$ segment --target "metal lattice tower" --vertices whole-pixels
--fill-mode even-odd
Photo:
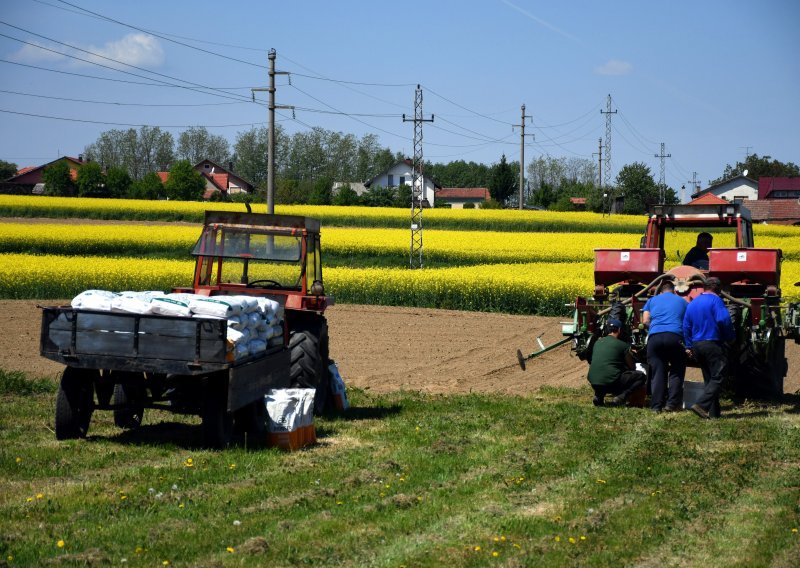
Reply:
[[[662,142],[660,146],[660,153],[653,156],[659,158],[660,158],[660,167],[659,190],[660,203],[664,203],[665,199],[666,184],[665,183],[665,157],[671,157],[671,154],[665,154],[665,143]]]
[[[607,188],[610,184],[611,172],[611,131],[612,127],[611,122],[611,115],[617,113],[617,110],[611,111],[611,95],[608,93],[607,100],[606,111],[600,110],[601,114],[606,114],[606,126],[605,149],[605,169],[603,178],[603,186]]]
[[[410,268],[423,268],[423,241],[422,206],[424,185],[423,164],[423,140],[422,123],[427,122],[433,122],[433,115],[428,119],[424,119],[422,106],[423,98],[421,86],[417,85],[415,93],[415,113],[413,119],[407,119],[403,113],[403,122],[414,122],[414,136],[413,145],[414,153],[412,169],[411,229]]]

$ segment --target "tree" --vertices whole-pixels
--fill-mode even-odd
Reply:
[[[489,186],[490,193],[494,199],[500,203],[506,203],[516,190],[517,180],[511,166],[507,163],[505,155],[503,154],[499,163],[494,165],[492,169],[491,180]]]
[[[205,159],[209,159],[220,164],[224,164],[230,159],[230,149],[228,141],[222,136],[210,134],[205,127],[193,127],[188,130],[181,133],[178,138],[178,144],[176,154],[178,159],[187,160],[192,164],[196,164]]]
[[[83,163],[77,171],[76,182],[79,197],[107,197],[104,182],[104,177],[102,169],[98,163],[94,162]]]
[[[733,177],[740,175],[747,169],[747,177],[757,180],[761,176],[772,177],[788,177],[800,175],[800,167],[792,162],[783,163],[767,155],[760,157],[756,154],[748,155],[744,162],[737,162],[735,166],[727,165],[722,176],[713,181],[711,185],[722,182]]]
[[[169,176],[164,186],[168,198],[178,200],[202,200],[206,184],[204,179],[200,173],[196,171],[188,161],[184,160],[180,160],[175,162],[170,170]]]
[[[411,208],[412,197],[412,193],[411,186],[407,184],[401,184],[397,189],[397,190],[393,205],[396,207],[407,208]]]
[[[169,132],[162,132],[159,127],[142,126],[138,131],[134,129],[122,130],[114,129],[101,133],[97,140],[85,148],[84,153],[86,159],[99,163],[102,168],[121,167],[127,170],[132,179],[140,179],[148,173],[167,169],[174,159],[174,142],[172,136]]]
[[[627,214],[637,214],[646,213],[649,207],[659,201],[659,189],[653,178],[649,167],[639,161],[625,166],[621,169],[616,179],[617,185],[617,195],[624,195],[624,201],[623,212]]]
[[[156,199],[165,194],[165,189],[160,177],[156,172],[150,172],[140,179],[132,183],[128,192],[128,197],[135,199]]]
[[[117,166],[108,168],[105,178],[106,191],[108,196],[116,198],[127,196],[131,188],[132,180],[126,170],[120,167]],[[153,173],[157,178],[157,174]]]
[[[0,160],[0,181],[4,181],[14,176],[18,170],[17,164]]]
[[[372,207],[389,207],[393,206],[396,196],[396,192],[395,188],[389,187],[384,187],[376,184],[369,187],[369,189],[361,196],[361,200],[364,205]]]
[[[47,195],[60,196],[74,196],[76,192],[75,184],[73,183],[69,166],[66,161],[62,160],[45,168],[43,175],[43,179],[45,186],[45,192]]]
[[[314,183],[307,203],[314,205],[330,205],[332,201],[332,191],[333,181],[328,178],[320,178]]]
[[[333,204],[341,206],[351,206],[360,204],[360,198],[356,191],[352,189],[350,185],[346,184],[347,185],[340,186],[333,197]]]

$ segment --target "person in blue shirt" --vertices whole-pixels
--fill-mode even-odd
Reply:
[[[670,412],[681,410],[683,398],[683,385],[686,367],[686,358],[683,340],[683,318],[688,305],[686,300],[675,294],[673,281],[665,280],[661,285],[659,294],[649,299],[643,308],[642,322],[649,330],[647,342],[647,358],[650,369],[651,409],[657,412],[664,410]]]
[[[705,387],[701,396],[690,409],[702,418],[718,418],[720,414],[719,395],[724,379],[728,372],[727,343],[734,341],[736,336],[730,315],[723,301],[720,297],[721,281],[715,277],[706,278],[703,293],[691,301],[685,312],[683,323],[684,340],[688,355],[693,356],[702,370]]]

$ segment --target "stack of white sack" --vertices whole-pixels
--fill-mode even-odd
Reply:
[[[79,309],[173,316],[218,319],[227,319],[228,350],[231,360],[264,353],[268,348],[285,344],[283,322],[284,308],[277,301],[243,295],[235,296],[207,296],[184,293],[166,294],[160,291],[126,292],[116,293],[103,290],[86,290],[71,301],[72,308]]]

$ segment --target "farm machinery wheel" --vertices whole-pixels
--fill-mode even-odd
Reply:
[[[113,400],[113,405],[121,408],[114,408],[113,414],[115,425],[124,429],[135,429],[140,427],[143,419],[144,411],[144,402],[146,398],[146,392],[142,382],[143,377],[142,373],[112,372],[110,378],[114,381]]]
[[[233,432],[234,418],[233,413],[227,412],[227,400],[226,381],[224,377],[209,376],[203,380],[203,395],[201,407],[201,416],[203,439],[204,444],[208,447],[218,449],[225,449],[231,444]]]
[[[94,408],[94,384],[100,377],[99,370],[81,369],[67,366],[63,372],[56,398],[55,419],[55,432],[57,440],[73,439],[86,437]]]
[[[316,389],[314,404],[314,414],[319,415],[324,413],[329,396],[330,384],[328,371],[329,347],[328,325],[325,319],[321,317],[300,322],[291,332],[289,344],[291,360],[290,371],[290,384],[295,387]]]

